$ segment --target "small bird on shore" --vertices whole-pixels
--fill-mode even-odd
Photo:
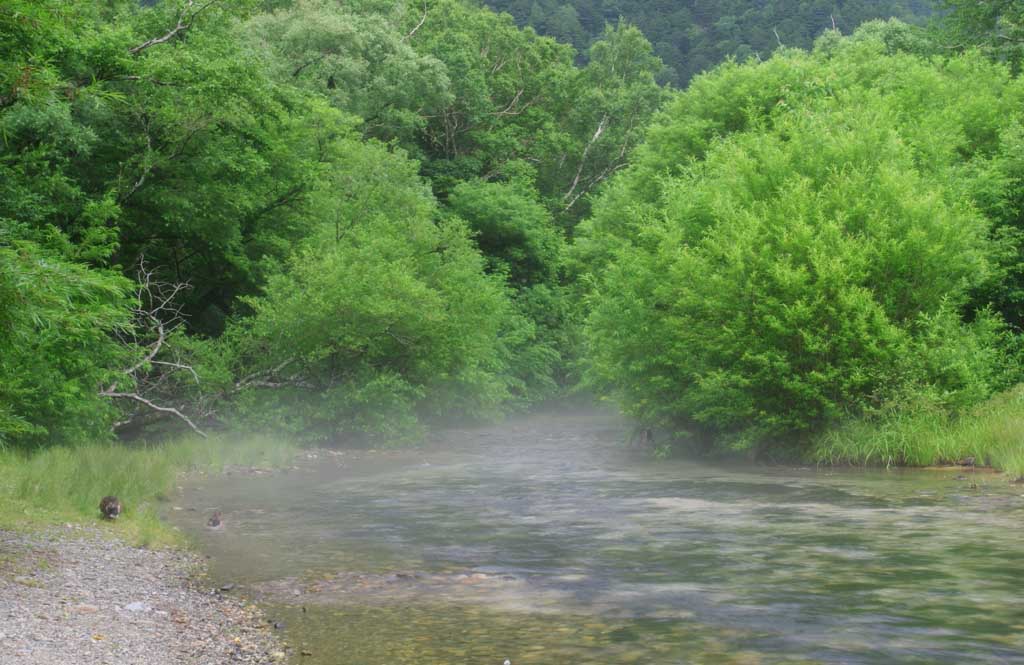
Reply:
[[[212,529],[219,529],[222,525],[222,516],[220,511],[215,511],[207,521],[207,526]]]
[[[973,456],[968,456],[959,461],[959,466],[975,467],[976,458]]]
[[[115,519],[122,513],[122,505],[118,498],[114,496],[106,496],[101,501],[99,505],[99,509],[104,518],[111,519]]]

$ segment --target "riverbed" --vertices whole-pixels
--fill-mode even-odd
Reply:
[[[192,535],[209,560],[212,578],[260,602],[293,646],[293,661],[311,665],[453,665],[458,663],[532,665],[639,663],[648,665],[809,663],[850,664],[935,663],[1024,663],[1024,489],[999,475],[950,471],[848,470],[721,465],[684,460],[656,460],[623,444],[627,432],[619,419],[602,413],[529,416],[495,426],[444,432],[417,450],[310,452],[287,474],[193,478],[169,518]],[[205,518],[214,510],[222,511],[224,525],[215,531],[205,527]]]

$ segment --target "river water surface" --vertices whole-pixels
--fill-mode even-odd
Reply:
[[[1024,488],[996,475],[977,473],[975,490],[954,471],[875,472],[725,466],[648,459],[624,447],[625,429],[614,417],[587,415],[533,417],[488,428],[450,432],[421,449],[402,452],[319,454],[291,472],[267,477],[232,476],[194,480],[172,520],[191,533],[211,560],[212,576],[263,602],[304,665],[500,665],[507,658],[515,665],[641,664],[898,663],[1024,663]],[[213,532],[202,525],[214,508],[224,514],[224,527]]]

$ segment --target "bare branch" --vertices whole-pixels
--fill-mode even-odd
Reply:
[[[513,110],[517,102],[518,102],[525,90],[520,88],[504,110],[492,113],[491,115],[498,116],[513,115],[519,115],[527,110],[536,100],[536,98],[528,101],[520,108]]]
[[[406,36],[402,38],[402,42],[404,42],[412,38],[412,37],[425,22],[427,15],[427,5],[424,1],[423,11],[423,15],[418,23]]]
[[[204,438],[207,438],[207,434],[197,427],[193,421],[176,408],[160,406],[149,400],[134,392],[117,392],[109,390],[105,390],[98,393],[102,396],[113,398],[131,399],[145,405],[151,409],[160,412],[172,414],[185,422],[191,429]],[[126,424],[131,421],[122,421],[121,425]]]
[[[183,84],[174,82],[166,81],[149,77],[144,77],[136,75],[126,75],[122,76],[117,76],[109,79],[113,81],[132,81],[137,82],[144,81],[159,86],[174,87],[178,87]]]
[[[191,28],[195,20],[200,14],[219,0],[210,0],[204,4],[193,10],[195,6],[195,0],[188,0],[179,14],[176,25],[170,30],[162,36],[150,39],[143,43],[128,50],[129,54],[136,55],[144,50],[156,45],[167,42],[180,33],[185,32]]]
[[[144,258],[140,258],[137,276],[136,306],[134,310],[135,324],[116,334],[122,344],[134,353],[141,352],[140,357],[122,373],[128,377],[126,389],[119,388],[120,381],[115,381],[99,392],[100,396],[134,401],[154,412],[176,416],[201,436],[207,436],[193,420],[178,408],[159,404],[160,396],[170,400],[175,395],[173,376],[176,370],[189,372],[197,385],[201,382],[195,369],[178,358],[158,359],[158,355],[165,352],[168,338],[184,321],[179,296],[188,287],[188,283],[167,283],[156,280],[156,271],[147,267]],[[130,424],[141,415],[136,412],[114,426],[121,427]]]
[[[168,366],[186,371],[190,373],[197,384],[199,384],[200,380],[198,375],[193,367],[189,365],[175,362],[167,361],[151,360],[149,364]]]
[[[290,382],[276,381],[270,381],[268,377],[274,377],[285,368],[294,362],[295,358],[289,358],[272,368],[257,372],[247,377],[236,382],[234,388],[233,392],[238,392],[249,387],[281,387],[285,385],[291,385]]]
[[[123,203],[130,199],[144,184],[147,178],[154,168],[152,157],[153,149],[151,137],[147,125],[146,132],[146,140],[147,144],[145,158],[148,163],[143,170],[139,177],[129,190],[125,194],[120,197],[120,202]]]
[[[602,172],[590,179],[568,203],[564,208],[564,212],[570,210],[578,200],[611,175],[627,165],[625,157],[630,145],[629,138],[629,133],[633,126],[632,116],[627,126],[626,137],[623,141],[616,159],[611,162]]]
[[[606,113],[600,121],[595,132],[585,147],[576,173],[570,188],[563,197],[563,201],[571,198],[578,186],[584,169],[586,164],[587,157],[593,146],[604,132],[606,128],[609,117]],[[572,205],[580,197],[576,196],[566,209]]]

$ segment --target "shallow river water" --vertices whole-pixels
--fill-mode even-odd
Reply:
[[[193,480],[173,518],[211,558],[212,576],[263,603],[304,665],[500,665],[507,658],[515,665],[641,664],[908,663],[1024,663],[1024,487],[978,472],[974,490],[953,471],[899,472],[727,466],[648,459],[624,447],[625,430],[614,417],[586,414],[532,417],[493,427],[449,432],[417,451],[320,454],[289,473],[263,477],[241,475]],[[224,514],[223,529],[206,530],[205,517],[216,508]]]

